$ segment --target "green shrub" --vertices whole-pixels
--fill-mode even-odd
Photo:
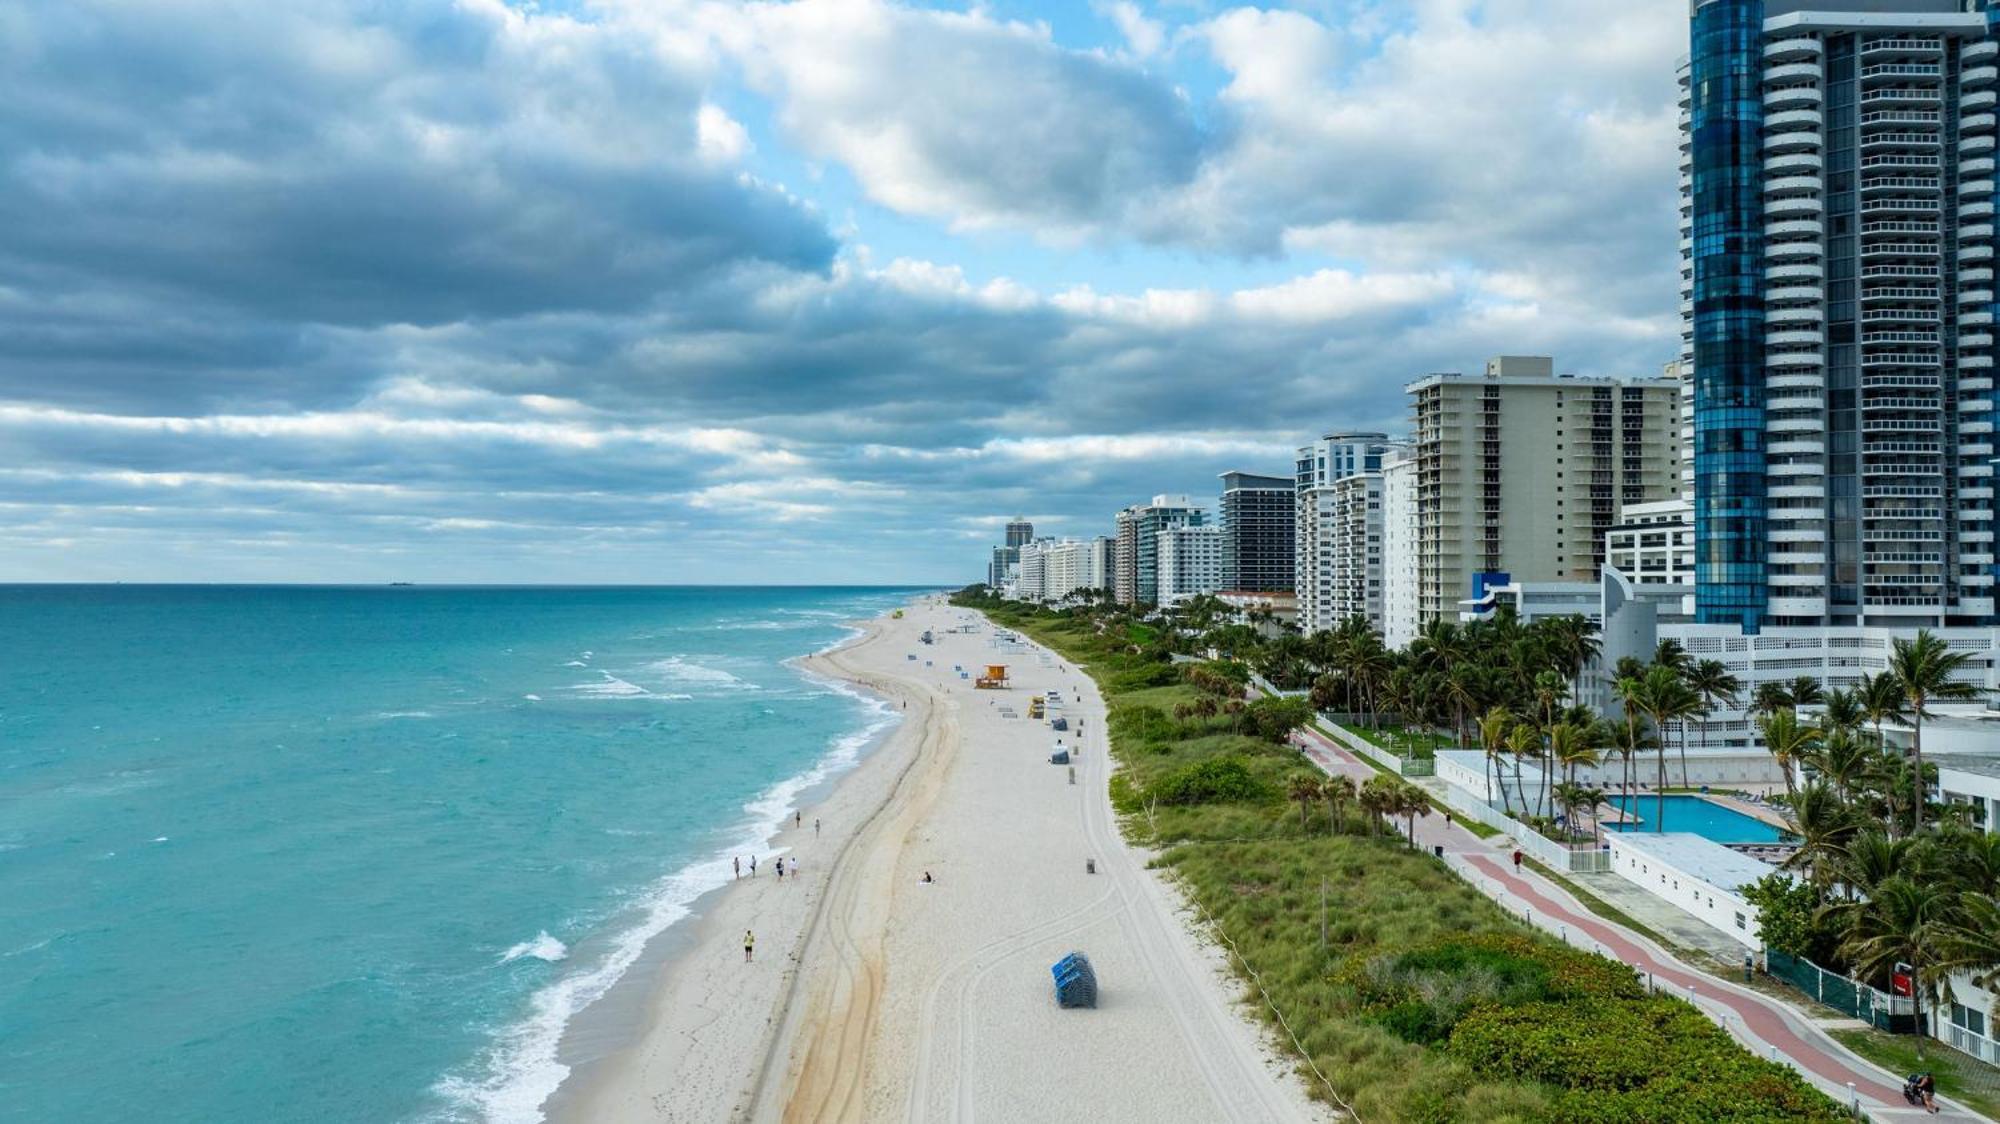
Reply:
[[[1267,789],[1256,780],[1245,761],[1241,757],[1229,756],[1199,761],[1177,768],[1160,777],[1149,786],[1148,795],[1166,805],[1192,805],[1254,800],[1268,796]]]

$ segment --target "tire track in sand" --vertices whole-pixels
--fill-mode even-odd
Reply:
[[[851,680],[890,697],[923,695],[926,722],[911,765],[835,859],[831,881],[801,945],[802,953],[822,958],[816,973],[807,973],[803,962],[794,977],[745,1114],[752,1121],[782,1120],[786,1124],[841,1124],[864,1119],[866,1062],[880,1004],[884,970],[883,942],[897,855],[905,839],[935,802],[960,744],[956,720],[941,696],[924,685],[861,672],[834,652],[824,658]],[[799,980],[817,974],[826,980],[800,1001]]]

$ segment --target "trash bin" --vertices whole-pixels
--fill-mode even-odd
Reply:
[[[1442,845],[1434,845],[1432,849],[1435,857],[1442,859],[1444,856],[1444,849]]]
[[[1095,861],[1093,857],[1086,860],[1086,870],[1087,874],[1095,874]]]

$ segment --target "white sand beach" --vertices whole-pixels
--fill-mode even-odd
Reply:
[[[1103,708],[1088,677],[1037,647],[995,650],[993,629],[977,616],[928,599],[897,619],[869,621],[864,637],[807,664],[907,705],[905,723],[775,845],[802,862],[801,877],[780,884],[765,861],[757,874],[706,900],[688,948],[658,969],[639,1040],[576,1072],[547,1108],[554,1119],[604,1121],[871,1121],[882,1120],[1299,1121],[1329,1118],[1255,1024],[1218,952],[1193,934],[1178,899],[1119,838],[1108,802]],[[1054,1001],[1049,966],[1072,949],[1090,954],[1101,986],[1097,1010],[1061,1010]],[[1073,731],[1060,735],[1026,715],[1029,697],[1056,688]],[[953,665],[974,673],[990,662],[1009,666],[1011,690],[979,692]],[[1074,773],[1046,762],[1058,739],[1080,753]],[[743,929],[756,932],[756,962],[743,963]]]

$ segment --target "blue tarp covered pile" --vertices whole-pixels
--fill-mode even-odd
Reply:
[[[1054,965],[1051,970],[1054,980],[1055,993],[1059,1006],[1065,1008],[1095,1007],[1097,1003],[1097,984],[1093,968],[1087,956],[1079,952],[1072,952]]]

